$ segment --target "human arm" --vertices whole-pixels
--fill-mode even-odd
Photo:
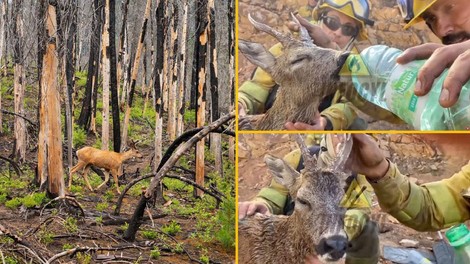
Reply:
[[[352,154],[348,162],[350,167],[359,173],[365,174],[373,187],[380,205],[383,210],[393,216],[399,221],[405,225],[419,231],[426,231],[439,230],[465,221],[470,218],[469,208],[470,204],[462,197],[461,192],[470,187],[470,165],[464,166],[461,171],[453,175],[451,178],[435,182],[424,184],[420,186],[410,182],[408,178],[400,173],[397,167],[394,163],[388,161],[378,147],[375,141],[366,135],[354,134],[353,136],[354,142]]]
[[[470,78],[470,71],[467,70],[470,68],[470,39],[463,42],[445,46],[441,44],[433,43],[428,43],[407,49],[397,60],[398,63],[403,64],[416,60],[429,58],[420,70],[418,74],[415,90],[415,94],[419,96],[425,95],[430,91],[434,81],[447,68],[449,68],[448,74],[443,83],[439,103],[444,107],[449,107],[453,105],[457,102],[461,90],[463,86]]]

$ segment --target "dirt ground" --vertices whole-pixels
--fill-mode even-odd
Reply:
[[[384,154],[397,164],[401,172],[419,184],[444,179],[451,176],[470,160],[470,134],[417,134],[413,135],[407,134],[372,134],[377,139]],[[239,139],[239,160],[238,167],[239,171],[238,186],[239,201],[246,201],[251,199],[264,187],[270,184],[271,178],[264,163],[263,158],[266,153],[281,157],[297,148],[292,134],[240,134]],[[399,241],[403,239],[411,239],[419,242],[418,249],[430,250],[440,235],[436,232],[417,232],[398,223],[394,218],[383,213],[374,198],[372,218],[382,218],[382,224],[380,239],[381,248],[386,245],[400,247]],[[243,259],[245,251],[243,241],[239,241],[239,259]],[[379,263],[394,263],[382,259]]]

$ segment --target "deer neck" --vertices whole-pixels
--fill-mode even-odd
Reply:
[[[134,158],[134,154],[132,150],[128,150],[130,151],[123,152],[121,156],[121,161],[125,161],[132,158],[133,156]]]
[[[296,90],[286,87],[280,89],[279,93],[274,102],[273,105],[259,121],[258,129],[265,130],[283,130],[285,122],[301,122],[309,124],[313,124],[312,121],[315,114],[318,109],[318,100],[307,94],[288,94],[288,91]]]

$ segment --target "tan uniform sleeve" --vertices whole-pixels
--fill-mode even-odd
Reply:
[[[402,223],[418,231],[434,231],[449,227],[456,224],[461,223],[470,218],[469,208],[470,203],[462,197],[462,192],[470,188],[470,163],[463,167],[461,171],[455,174],[451,178],[425,184],[419,186],[410,182],[407,177],[400,173],[395,164],[390,162],[390,167],[386,175],[376,183],[371,183],[376,193],[381,207],[384,211],[389,213]]]
[[[238,101],[243,104],[247,113],[251,115],[256,114],[260,114],[265,112],[265,105],[270,91],[276,84],[272,78],[267,72],[262,69],[258,67],[255,71],[252,79],[243,83],[239,88],[238,93]],[[268,49],[275,57],[279,56],[282,52],[283,46],[279,43]]]
[[[356,109],[352,103],[348,102],[346,98],[341,95],[339,91],[337,91],[332,101],[332,105],[326,109],[321,112],[321,115],[327,118],[332,124],[333,130],[346,130],[353,122],[357,116]]]

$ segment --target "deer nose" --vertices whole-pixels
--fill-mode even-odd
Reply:
[[[316,250],[319,255],[328,255],[329,259],[334,261],[339,259],[342,258],[346,251],[348,243],[347,238],[343,236],[334,235],[326,238],[322,238],[316,249]]]

